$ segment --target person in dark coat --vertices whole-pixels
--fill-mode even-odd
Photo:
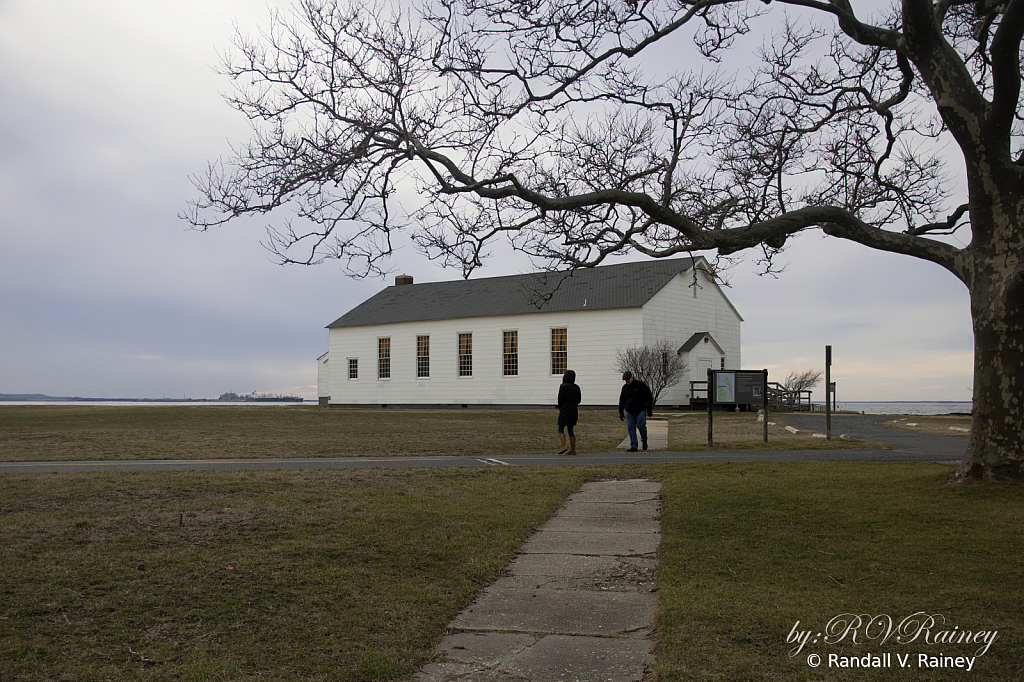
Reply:
[[[557,454],[576,455],[576,439],[573,428],[578,420],[578,406],[581,401],[581,390],[575,383],[576,373],[572,370],[567,370],[563,376],[563,382],[559,388],[557,399],[557,405],[559,412],[557,424],[558,428],[558,434],[561,448]],[[569,445],[566,444],[566,430],[568,431]]]
[[[643,450],[648,450],[648,436],[646,426],[646,418],[653,413],[653,396],[649,387],[643,382],[633,377],[632,372],[626,371],[622,377],[625,383],[620,393],[619,406],[620,420],[626,420],[630,441],[629,452],[638,452],[637,431],[639,429]]]

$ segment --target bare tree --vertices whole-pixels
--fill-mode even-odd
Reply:
[[[820,370],[807,370],[802,372],[798,371],[792,371],[784,380],[782,385],[787,391],[798,392],[812,389],[820,383],[823,377],[823,372]]]
[[[654,258],[715,249],[721,258],[752,248],[766,272],[790,236],[808,229],[938,264],[969,287],[975,336],[974,416],[968,452],[955,477],[1024,478],[1024,170],[1021,71],[1024,0],[904,0],[881,14],[854,8],[853,0],[598,0],[581,4],[564,0],[427,0],[420,10],[342,6],[335,0],[297,0],[293,15],[277,14],[257,40],[239,36],[224,69],[237,85],[230,102],[252,120],[253,139],[196,181],[202,195],[185,216],[201,230],[247,214],[283,211],[290,218],[269,232],[268,246],[285,262],[314,263],[337,257],[355,274],[378,273],[398,230],[405,229],[426,254],[469,275],[483,263],[494,240],[501,238],[548,265],[593,266],[610,255],[632,250]],[[967,203],[948,205],[954,186],[967,190]]]
[[[619,372],[631,372],[633,376],[646,384],[652,392],[654,404],[657,404],[659,397],[664,390],[679,383],[686,374],[687,364],[669,341],[663,340],[655,344],[631,346],[624,349],[617,349],[615,369]]]
[[[808,392],[808,405],[809,403],[810,390],[820,382],[824,372],[818,370],[807,370],[802,372],[798,371],[791,371],[783,381],[781,385],[783,391],[775,397],[777,404],[793,408],[803,404],[803,393]]]

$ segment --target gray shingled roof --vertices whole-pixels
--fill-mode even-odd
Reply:
[[[677,351],[677,353],[682,353],[692,351],[706,336],[710,341],[720,353],[725,353],[721,347],[709,332],[697,332],[690,337]]]
[[[674,277],[692,267],[693,258],[642,261],[577,270],[430,283],[390,286],[351,310],[327,327],[335,328],[403,322],[563,311],[641,307]]]

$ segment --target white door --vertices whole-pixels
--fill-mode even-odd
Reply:
[[[708,370],[713,368],[713,358],[698,358],[696,364],[696,371],[693,380],[697,382],[704,382],[695,387],[693,398],[703,399],[707,399],[708,395],[706,388]]]

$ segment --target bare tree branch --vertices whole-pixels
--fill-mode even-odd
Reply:
[[[820,383],[823,377],[823,370],[811,370],[801,371],[791,371],[787,376],[782,383],[783,387],[788,391],[793,392],[799,392],[812,389]]]
[[[961,277],[951,250],[915,238],[934,230],[936,205],[944,195],[938,163],[908,146],[916,133],[929,136],[910,97],[916,76],[895,28],[870,26],[858,19],[849,3],[786,2],[835,17],[842,33],[869,47],[854,49],[824,31],[787,22],[772,50],[762,53],[763,70],[747,82],[692,76],[645,77],[640,58],[657,44],[690,35],[699,51],[712,61],[750,30],[750,20],[768,10],[734,0],[706,0],[683,4],[602,2],[569,11],[553,0],[524,9],[496,0],[453,0],[428,9],[419,28],[384,5],[369,13],[326,0],[302,0],[293,16],[278,15],[262,39],[236,38],[236,55],[224,69],[240,86],[230,101],[255,123],[254,141],[195,181],[205,196],[186,215],[201,230],[245,214],[268,214],[290,205],[295,219],[269,231],[266,245],[284,263],[316,264],[328,258],[344,260],[353,274],[374,274],[393,249],[392,232],[407,229],[424,253],[469,275],[486,261],[489,242],[504,235],[514,247],[539,259],[577,266],[592,266],[628,248],[656,257],[716,249],[725,254],[762,245],[767,270],[790,236],[805,229],[837,224],[829,233],[941,263]],[[809,59],[812,47],[830,40],[835,61],[832,70]],[[410,180],[425,199],[410,211],[396,201]],[[907,238],[892,237],[900,224]]]
[[[633,346],[616,350],[615,371],[620,372],[630,371],[633,376],[647,385],[651,390],[654,404],[657,404],[660,395],[668,388],[677,384],[685,377],[688,366],[671,342],[663,340],[654,344]]]
[[[353,276],[379,275],[401,239],[410,239],[422,252],[469,277],[491,257],[492,245],[505,243],[545,267],[591,267],[630,250],[655,258],[715,250],[722,266],[752,248],[759,270],[774,275],[789,241],[805,229],[939,264],[969,286],[975,335],[975,416],[969,457],[959,476],[1024,477],[1024,301],[1019,275],[1024,269],[1024,108],[1021,101],[1021,52],[1024,39],[1024,0],[903,0],[882,13],[855,12],[853,0],[620,0],[426,0],[417,10],[385,3],[369,8],[342,0],[297,0],[293,13],[277,13],[260,37],[237,36],[223,71],[236,85],[227,101],[250,120],[253,138],[193,180],[201,195],[184,216],[196,229],[205,230],[246,215],[273,218],[265,244],[283,263],[313,264],[337,258]],[[742,51],[744,60],[725,59],[730,50]]]

